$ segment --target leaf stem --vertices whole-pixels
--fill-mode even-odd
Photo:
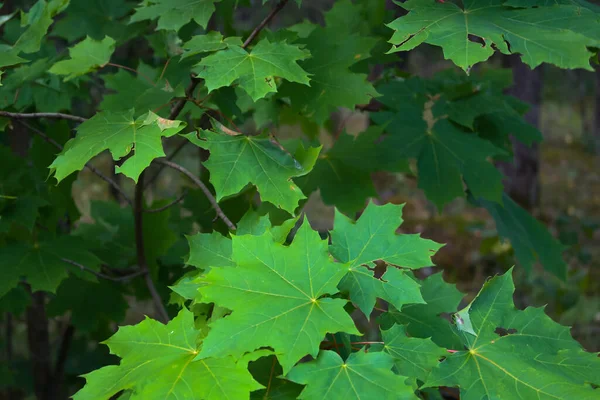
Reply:
[[[185,175],[193,181],[204,193],[213,207],[218,216],[220,217],[230,230],[236,230],[236,227],[231,221],[224,213],[220,207],[217,201],[210,191],[202,181],[191,172],[178,164],[165,159],[156,159],[155,162],[165,165],[180,172]]]

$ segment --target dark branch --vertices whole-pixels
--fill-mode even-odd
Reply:
[[[169,208],[182,201],[188,193],[187,190],[183,190],[185,191],[176,199],[164,206],[158,208],[152,209],[144,209],[144,213],[156,213],[161,212]]]
[[[191,172],[178,164],[164,159],[156,159],[155,162],[165,165],[178,171],[182,173],[192,180],[203,192],[208,199],[217,214],[223,221],[227,225],[230,230],[236,230],[237,228],[231,221],[224,213],[220,207],[218,203],[210,191],[202,181]]]
[[[244,43],[243,42],[242,48],[246,49],[245,48],[252,43],[252,42],[258,35],[261,31],[275,16],[287,4],[288,0],[280,0],[271,11],[265,18],[251,33]]]
[[[138,271],[129,275],[122,276],[118,277],[113,277],[93,270],[75,261],[65,258],[61,258],[62,261],[72,265],[80,269],[81,270],[92,274],[99,278],[100,278],[116,282],[121,282],[132,279],[143,274],[143,271]]]
[[[145,244],[143,234],[143,205],[144,177],[145,173],[142,172],[136,185],[133,210],[134,210],[135,235],[136,251],[138,266],[144,277],[146,284],[154,303],[159,318],[163,323],[167,323],[169,321],[169,317],[165,307],[150,275],[145,253]]]
[[[110,185],[131,205],[132,201],[117,183],[113,180],[105,175],[96,168],[89,163],[86,163],[85,166],[87,168]],[[54,146],[58,149],[62,151],[64,147],[54,140],[38,129],[28,124],[23,121],[17,121],[17,123],[21,124],[39,136],[44,140]]]
[[[74,115],[59,113],[44,113],[46,112],[38,113],[16,113],[4,111],[0,111],[0,117],[4,117],[16,119],[38,119],[42,118],[55,119],[63,119],[70,120],[78,122],[84,122],[88,119]]]

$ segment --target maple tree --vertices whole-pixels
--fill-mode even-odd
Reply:
[[[101,0],[91,5],[85,0],[39,0],[0,9],[0,131],[4,131],[0,154],[0,311],[12,335],[12,320],[25,314],[30,334],[46,344],[45,358],[33,353],[30,389],[13,359],[1,368],[0,388],[17,388],[40,398],[111,399],[418,399],[441,398],[439,388],[458,388],[463,399],[598,398],[600,357],[587,351],[540,308],[517,309],[513,303],[512,269],[489,279],[471,301],[438,273],[421,278],[442,244],[416,234],[397,233],[403,222],[403,205],[381,203],[372,176],[381,172],[415,176],[426,197],[440,211],[456,197],[487,210],[496,223],[498,234],[512,243],[517,267],[531,271],[537,263],[560,280],[568,276],[562,245],[541,223],[504,193],[503,176],[493,162],[512,160],[511,137],[527,145],[541,141],[541,133],[522,118],[529,106],[504,93],[511,84],[511,71],[475,68],[495,53],[516,54],[531,68],[546,62],[564,68],[590,68],[600,44],[600,8],[586,1],[496,0],[449,1],[409,0],[394,6],[406,10],[399,18],[383,1],[337,0],[318,24],[301,19],[302,1],[263,1],[256,26],[237,23],[232,10],[249,2],[229,0]],[[445,58],[459,66],[427,79],[396,71],[397,52],[412,50],[424,42],[441,48]],[[79,172],[86,170],[105,184],[114,199],[92,201],[84,212],[74,197]],[[332,230],[314,229],[302,209],[316,191],[335,212]],[[370,126],[356,135],[332,128],[331,114],[341,107],[368,113]],[[168,167],[185,179],[174,183],[182,194],[169,201],[154,186]],[[118,327],[134,304],[148,302],[154,308],[142,322]],[[183,147],[197,149],[201,172],[174,160]],[[62,339],[57,354],[50,354],[49,323]],[[275,128],[295,124],[301,132],[285,136]],[[26,149],[16,149],[7,138],[19,135]],[[369,319],[377,331],[368,333],[357,321]],[[63,385],[65,371],[81,377]],[[109,172],[97,159],[108,152]],[[293,7],[291,18],[271,22]],[[11,337],[1,338],[12,349]]]

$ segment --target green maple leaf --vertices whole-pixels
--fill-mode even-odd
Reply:
[[[530,273],[538,260],[546,270],[563,280],[567,279],[567,265],[564,260],[563,253],[567,247],[554,238],[545,226],[505,194],[503,200],[504,206],[481,199],[478,201],[479,205],[485,207],[495,220],[499,235],[510,240],[516,256],[520,263]]]
[[[294,179],[303,191],[307,195],[319,189],[321,197],[326,204],[333,205],[346,215],[352,215],[364,208],[366,200],[370,197],[378,197],[370,174],[377,171],[402,171],[406,169],[405,161],[397,157],[395,150],[388,147],[383,147],[375,142],[381,137],[381,128],[373,127],[355,137],[344,133],[340,135],[330,150],[320,155],[312,171],[305,176]]]
[[[103,110],[116,112],[133,108],[136,110],[136,116],[148,110],[156,109],[168,103],[174,97],[182,93],[176,92],[164,82],[159,82],[154,85],[144,79],[135,76],[123,70],[119,70],[117,73],[110,75],[102,75],[106,88],[115,91],[115,93],[109,94],[105,94],[99,108]],[[161,109],[168,113],[170,107],[165,107]]]
[[[113,353],[122,359],[120,365],[107,366],[85,375],[86,384],[73,398],[77,400],[95,400],[108,399],[122,390],[132,390],[134,399],[162,400],[173,399],[212,400],[248,398],[251,391],[263,388],[251,376],[245,363],[241,361],[237,363],[230,357],[193,361],[199,350],[197,339],[200,333],[194,329],[194,315],[184,307],[176,317],[166,325],[148,318],[134,326],[120,327],[117,333],[105,342]]]
[[[87,266],[93,269],[98,269],[100,260],[87,251],[84,243],[76,237],[68,236],[31,245],[27,243],[17,243],[3,246],[0,250],[0,297],[16,286],[17,286],[22,276],[31,287],[32,291],[42,291],[55,292],[60,283],[68,276],[69,269],[74,268],[62,259],[68,257],[75,261],[85,259]]]
[[[183,44],[182,46],[185,51],[182,55],[182,59],[199,54],[217,51],[224,49],[231,45],[241,47],[243,43],[239,37],[230,37],[224,38],[220,32],[215,31],[211,31],[206,34],[193,36],[190,40]]]
[[[464,9],[451,2],[432,2],[428,0],[410,0],[401,4],[404,9],[411,11],[407,15],[399,18],[387,25],[395,31],[390,41],[394,46],[391,51],[408,51],[425,42],[443,48],[445,57],[467,71],[475,64],[488,59],[496,49],[505,54],[520,53],[523,62],[534,68],[544,62],[551,63],[563,68],[584,68],[592,71],[589,61],[591,54],[587,47],[598,47],[600,35],[597,13],[576,4],[556,4],[541,7],[517,9],[504,5],[502,0],[470,0],[463,2]],[[471,40],[475,36],[479,41]]]
[[[402,223],[402,210],[404,205],[387,204],[378,206],[370,202],[356,223],[339,212],[335,214],[334,228],[331,232],[332,244],[330,249],[332,254],[336,259],[355,267],[378,260],[382,260],[393,265],[415,269],[433,265],[431,258],[442,245],[430,240],[422,238],[417,234],[406,234],[396,235],[395,232]]]
[[[4,67],[18,64],[26,62],[30,62],[29,61],[18,56],[16,52],[9,49],[4,50],[0,51],[0,52],[0,67]]]
[[[406,325],[406,330],[412,337],[421,338],[431,338],[434,343],[440,346],[448,348],[460,348],[460,342],[458,337],[448,321],[441,317],[441,314],[456,312],[459,304],[464,296],[455,286],[445,282],[441,273],[436,273],[419,282],[421,286],[421,294],[426,304],[406,304],[400,310],[392,307],[378,319],[382,328],[387,329],[391,328],[396,324]]]
[[[43,40],[50,26],[52,25],[54,16],[62,11],[68,4],[69,0],[51,0],[49,3],[44,0],[39,0],[31,7],[27,13],[21,13],[21,26],[28,26],[15,43],[13,47],[17,52],[31,53],[35,53],[39,51]]]
[[[118,323],[124,319],[128,305],[117,283],[102,280],[96,283],[73,277],[63,281],[56,292],[56,296],[52,298],[48,304],[47,311],[49,316],[60,316],[69,311],[71,319],[70,323],[79,330],[87,332],[93,332],[98,328],[101,322],[105,324],[114,322]],[[97,301],[100,297],[103,301]]]
[[[311,170],[321,148],[310,148],[307,153],[307,157],[302,164],[281,148],[266,135],[250,136],[241,135],[235,136],[203,130],[199,140],[194,132],[184,136],[189,140],[200,147],[210,151],[210,157],[204,164],[210,172],[210,181],[215,188],[217,201],[229,196],[238,193],[249,184],[256,185],[263,201],[267,201],[291,213],[295,210],[300,200],[305,198],[301,190],[292,182],[291,178],[301,176],[307,173]]]
[[[235,264],[232,258],[232,243],[231,239],[227,238],[216,232],[210,233],[201,233],[191,236],[187,236],[188,243],[190,250],[189,257],[185,263],[207,271],[211,266],[234,266]]]
[[[224,86],[231,86],[234,82],[247,92],[255,102],[269,93],[277,91],[277,84],[274,78],[280,78],[293,82],[309,85],[308,74],[296,62],[307,58],[310,54],[306,51],[285,42],[278,42],[272,43],[267,39],[263,39],[249,52],[239,46],[231,45],[226,49],[205,57],[194,69],[198,76],[204,79],[209,92]]]
[[[399,308],[406,303],[423,303],[418,284],[402,271],[390,266],[380,280],[373,277],[374,271],[365,266],[377,260],[383,260],[389,264],[411,268],[420,268],[432,265],[431,257],[442,245],[414,234],[396,235],[395,232],[402,223],[402,206],[387,204],[383,206],[376,206],[371,201],[356,223],[336,211],[334,223],[334,228],[331,232],[332,243],[330,251],[334,258],[349,265],[349,271],[339,285],[340,290],[349,292],[351,300],[359,306],[366,316],[370,315],[377,298],[384,299]]]
[[[580,344],[571,337],[569,329],[554,322],[544,313],[543,309],[530,307],[522,311],[515,309],[513,302],[514,287],[510,271],[502,276],[498,276],[486,282],[478,295],[468,307],[455,315],[456,327],[465,349],[449,355],[434,369],[426,382],[426,386],[460,386],[462,399],[500,398],[507,399],[555,399],[559,398],[596,399],[599,391],[592,389],[590,383],[600,385],[600,359],[597,354],[585,353]]]
[[[49,167],[57,180],[59,182],[71,173],[82,169],[89,160],[104,150],[110,150],[114,159],[118,160],[126,156],[133,151],[133,155],[120,166],[116,166],[116,172],[122,173],[136,181],[143,170],[156,158],[165,156],[161,140],[162,137],[169,137],[175,135],[187,125],[180,121],[166,120],[151,112],[145,114],[134,120],[133,116],[134,110],[123,112],[114,112],[106,111],[98,113],[77,127],[77,137],[68,141],[63,150]]]
[[[191,21],[192,19],[202,27],[206,28],[209,20],[215,10],[215,3],[222,1],[220,0],[144,0],[136,10],[130,21],[133,22],[158,19],[157,30],[173,30],[177,31],[184,25]]]
[[[380,89],[384,96],[381,101],[393,110],[373,114],[372,119],[379,124],[386,125],[386,129],[390,134],[383,144],[397,149],[399,155],[409,158],[416,158],[419,174],[419,187],[424,190],[428,198],[441,209],[443,205],[457,197],[464,197],[463,178],[470,189],[477,196],[501,203],[503,190],[502,175],[488,159],[505,153],[502,149],[495,147],[492,143],[477,136],[461,130],[440,115],[443,110],[436,109],[437,103],[427,102],[426,92],[421,83],[417,81],[393,82]],[[442,107],[446,104],[440,103]]]
[[[262,215],[251,209],[244,215],[237,225],[236,235],[244,235],[248,234],[258,236],[268,232],[272,235],[274,241],[280,243],[284,243],[291,231],[299,220],[299,216],[290,219],[286,219],[281,225],[276,226],[272,226],[270,219],[268,214]]]
[[[437,366],[440,360],[448,354],[446,350],[438,346],[429,339],[410,337],[406,335],[405,327],[401,325],[395,325],[388,330],[382,331],[382,337],[384,342],[384,346],[383,350],[394,358],[397,372],[401,375],[411,377],[415,377],[424,382],[433,368]]]
[[[352,320],[344,309],[346,300],[323,297],[338,293],[336,286],[347,270],[343,265],[332,261],[327,250],[327,243],[305,222],[298,231],[291,245],[287,246],[274,242],[271,234],[267,232],[260,236],[245,235],[233,237],[233,257],[236,267],[214,267],[202,281],[206,284],[200,290],[202,303],[214,302],[221,306],[232,310],[232,314],[211,324],[211,329],[198,356],[205,357],[232,355],[236,357],[264,346],[273,348],[285,374],[299,360],[307,354],[316,356],[319,350],[319,344],[328,332],[343,332],[358,334]]]
[[[281,96],[290,97],[293,108],[315,120],[321,126],[339,106],[354,109],[356,104],[365,104],[378,95],[371,83],[367,81],[367,75],[351,72],[349,68],[355,64],[370,57],[370,53],[379,39],[359,34],[355,31],[349,31],[350,25],[340,25],[331,23],[331,15],[344,10],[357,11],[358,7],[344,7],[349,1],[336,2],[334,8],[324,15],[328,21],[327,27],[316,27],[307,38],[297,41],[310,51],[311,56],[308,60],[301,62],[301,66],[310,76],[310,86],[305,86],[294,84],[282,84]],[[348,15],[343,15],[343,18],[353,18]]]
[[[407,378],[394,374],[391,370],[394,362],[392,357],[387,354],[379,352],[366,353],[362,351],[351,354],[346,362],[335,351],[322,351],[316,361],[300,364],[292,369],[286,378],[297,383],[307,385],[298,398],[303,399],[322,399],[333,400],[356,399],[387,399],[391,400],[410,399],[417,399],[412,388],[404,382]]]
[[[111,56],[115,49],[115,40],[107,36],[100,41],[95,40],[89,37],[69,49],[70,60],[59,61],[50,68],[49,72],[58,75],[66,75],[65,82],[79,76],[86,74],[104,66],[109,62]]]
[[[136,3],[128,0],[95,0],[93,9],[90,9],[90,4],[88,0],[70,0],[65,17],[56,21],[52,29],[52,34],[67,39],[67,41],[72,42],[86,36],[99,40],[109,35],[119,43],[135,31],[135,27],[122,23],[121,20],[132,10]]]

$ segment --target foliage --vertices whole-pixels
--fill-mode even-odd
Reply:
[[[57,360],[52,382],[42,378],[38,367],[30,380],[22,379],[20,354],[6,364],[0,385],[27,394],[52,393],[77,399],[241,399],[258,398],[387,399],[440,398],[439,387],[457,387],[463,399],[598,398],[600,358],[584,350],[565,327],[553,322],[540,308],[515,309],[512,269],[489,279],[473,299],[429,269],[442,244],[405,230],[402,208],[376,189],[374,176],[411,177],[439,212],[458,197],[486,210],[495,221],[498,234],[510,241],[518,267],[530,272],[539,264],[556,279],[566,280],[569,274],[561,253],[566,249],[541,223],[504,193],[503,176],[495,163],[513,160],[511,137],[529,146],[541,140],[541,133],[522,118],[529,106],[504,93],[511,84],[511,70],[472,67],[498,53],[519,55],[531,68],[546,62],[565,68],[591,68],[590,59],[600,45],[600,16],[598,8],[583,1],[462,1],[409,0],[388,11],[385,1],[341,0],[319,15],[320,25],[305,19],[307,4],[282,0],[270,6],[248,8],[253,24],[234,18],[234,9],[251,3],[228,0],[190,0],[98,1],[96,11],[84,0],[39,0],[1,9],[0,97],[0,307],[9,335],[1,340],[12,350],[14,325],[45,332],[46,346],[31,346],[31,359]],[[397,70],[397,52],[413,49],[424,42],[442,48],[444,56],[458,66],[427,79]],[[307,199],[317,193],[334,210],[333,227],[325,230],[306,209]],[[365,114],[370,126],[356,133],[334,124],[341,107]],[[167,168],[187,180],[168,176],[169,195],[181,191],[174,200],[167,200],[160,184]],[[90,175],[98,177],[105,198],[88,203],[89,192],[100,186],[87,180]],[[193,163],[174,162],[182,148],[193,151]],[[134,319],[136,306],[154,318]],[[63,344],[51,347],[49,335],[53,335]]]

